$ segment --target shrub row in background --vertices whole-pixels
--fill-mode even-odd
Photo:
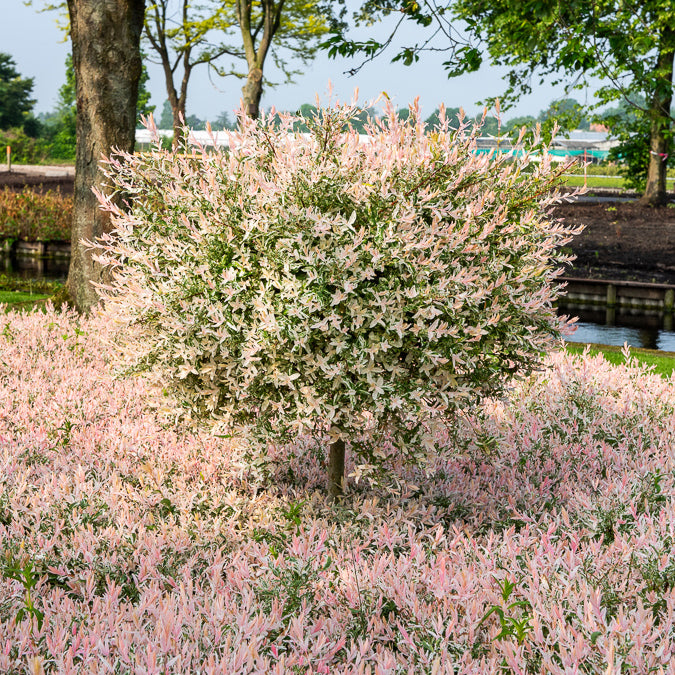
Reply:
[[[0,239],[16,239],[24,241],[70,241],[73,204],[72,196],[66,196],[50,191],[44,194],[28,189],[19,192],[15,192],[6,187],[0,192]]]
[[[33,164],[41,164],[46,162],[49,158],[50,154],[48,145],[44,139],[37,138],[30,136],[22,129],[17,128],[0,131],[0,147],[2,150],[1,162],[5,163],[5,148],[10,145],[11,149],[12,163]]]

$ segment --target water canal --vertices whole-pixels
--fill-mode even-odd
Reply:
[[[675,333],[672,322],[672,315],[669,317],[657,314],[617,314],[605,309],[584,309],[568,307],[560,307],[559,313],[578,317],[577,328],[574,334],[566,339],[571,342],[592,343],[619,346],[623,346],[625,342],[632,347],[675,352]]]

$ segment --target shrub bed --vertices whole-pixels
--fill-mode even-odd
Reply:
[[[87,672],[204,673],[549,673],[668,672],[675,642],[675,479],[675,380],[654,376],[633,362],[615,367],[600,358],[552,354],[545,369],[514,385],[504,400],[490,400],[464,417],[455,439],[439,434],[440,454],[427,477],[402,468],[421,487],[398,494],[368,491],[363,485],[341,505],[329,504],[319,491],[324,479],[313,438],[299,437],[266,491],[247,481],[236,442],[172,427],[162,411],[147,404],[162,397],[142,377],[112,380],[108,364],[113,355],[109,322],[46,310],[47,314],[0,314],[0,672],[43,672],[64,675]]]
[[[15,192],[6,187],[0,191],[0,239],[12,239],[30,242],[41,241],[69,241],[71,236],[73,204],[72,196],[64,196],[52,191],[41,194],[30,189],[25,189],[20,192]]]

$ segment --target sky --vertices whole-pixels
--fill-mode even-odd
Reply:
[[[486,65],[476,73],[448,80],[441,65],[448,57],[442,53],[426,53],[413,67],[390,63],[393,51],[367,64],[353,77],[345,73],[355,63],[342,58],[331,60],[322,52],[292,84],[283,84],[264,90],[262,108],[274,106],[280,110],[296,110],[302,103],[314,103],[317,92],[326,103],[329,83],[333,86],[334,97],[342,101],[350,101],[357,86],[361,103],[373,100],[384,90],[397,107],[405,107],[419,96],[423,115],[427,116],[442,103],[449,107],[463,107],[468,114],[475,114],[483,109],[477,102],[489,97],[497,96],[507,88],[504,81],[505,69]],[[0,0],[2,19],[0,23],[0,52],[8,53],[13,57],[22,76],[35,78],[33,96],[37,101],[35,112],[50,112],[56,105],[59,87],[65,82],[65,60],[70,48],[57,24],[58,12],[37,12],[44,0],[34,0],[34,6],[25,6],[22,0]],[[214,119],[223,111],[231,112],[238,108],[243,82],[233,77],[209,79],[205,66],[194,70],[189,86],[187,112],[203,119]],[[504,115],[506,119],[518,115],[537,114],[553,100],[565,96],[561,87],[540,86]],[[151,103],[157,106],[157,115],[167,97],[161,67],[149,64]],[[387,25],[361,30],[358,36],[372,35],[382,37]],[[406,34],[409,43],[419,40],[419,28],[411,26]],[[592,90],[574,92],[574,97],[581,102],[592,98]]]

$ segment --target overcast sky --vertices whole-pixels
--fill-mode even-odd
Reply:
[[[273,105],[279,110],[296,110],[303,102],[313,103],[317,92],[325,100],[328,83],[332,83],[335,95],[341,100],[350,100],[357,86],[361,103],[372,99],[385,90],[397,107],[406,106],[418,95],[424,116],[428,116],[441,102],[450,107],[464,107],[469,114],[481,109],[476,103],[484,98],[499,95],[506,87],[502,77],[505,71],[494,67],[484,67],[476,74],[448,80],[440,64],[448,57],[440,53],[425,54],[417,64],[409,67],[389,63],[392,53],[366,65],[353,78],[344,73],[352,64],[344,59],[331,60],[321,53],[294,84],[284,84],[264,90],[262,105],[265,109]],[[57,25],[57,12],[37,12],[34,7],[26,7],[21,0],[1,0],[2,16],[0,23],[0,50],[14,57],[21,75],[35,78],[34,96],[37,100],[36,112],[47,112],[54,108],[60,86],[64,83],[65,61],[69,47]],[[189,89],[187,112],[203,119],[214,119],[223,110],[232,111],[238,107],[242,81],[232,77],[210,81],[206,68],[194,70]],[[530,114],[536,115],[554,99],[563,96],[562,88],[542,87],[520,101],[505,117]],[[149,65],[151,99],[159,112],[166,97],[162,72],[158,66]],[[419,38],[418,28],[412,26],[408,33],[410,43]],[[573,96],[582,102],[593,93],[580,90]],[[43,0],[33,0],[36,7],[41,6]]]

